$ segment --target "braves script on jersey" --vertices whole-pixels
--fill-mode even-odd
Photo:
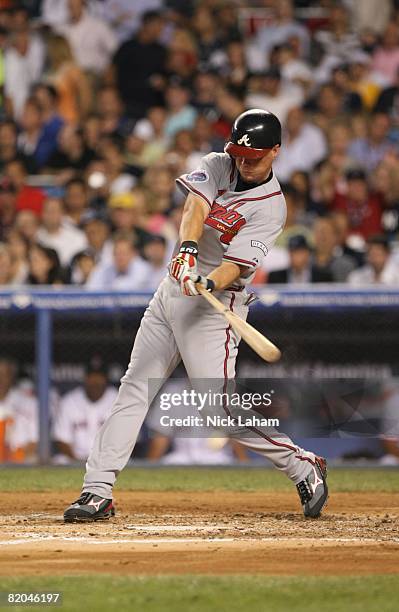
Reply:
[[[207,275],[225,260],[248,268],[248,272],[235,283],[236,287],[250,283],[257,268],[283,229],[286,217],[286,203],[277,179],[274,175],[267,182],[246,191],[234,191],[238,177],[234,162],[229,155],[222,153],[211,153],[203,158],[200,169],[177,178],[177,183],[182,190],[202,197],[210,206],[210,213],[205,222],[203,235],[199,242],[198,270],[201,275]]]

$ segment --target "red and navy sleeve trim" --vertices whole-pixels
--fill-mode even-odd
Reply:
[[[193,186],[181,177],[180,177],[176,179],[176,183],[181,183],[187,190],[196,195],[200,197],[208,204],[209,208],[213,208],[211,203],[205,195],[196,189],[192,187]]]
[[[237,257],[226,255],[224,255],[222,260],[226,260],[231,261],[240,265],[242,265],[256,268],[256,263],[251,261],[245,260]]]

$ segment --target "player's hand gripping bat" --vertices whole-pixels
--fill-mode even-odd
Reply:
[[[281,356],[281,351],[269,340],[247,322],[242,319],[235,313],[231,311],[211,293],[198,283],[195,284],[196,288],[201,295],[219,312],[223,314],[231,326],[252,349],[263,359],[268,362],[275,362],[279,360]]]

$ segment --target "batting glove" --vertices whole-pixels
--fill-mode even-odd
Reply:
[[[192,241],[183,241],[180,247],[179,253],[174,257],[172,259],[169,266],[169,275],[177,281],[181,281],[183,277],[190,273],[196,274],[197,266],[198,247],[196,242]]]
[[[198,275],[197,273],[190,273],[182,278],[181,283],[181,287],[183,294],[187,296],[191,296],[200,295],[195,285],[198,284],[205,288],[207,291],[212,292],[215,287],[214,281],[206,277]]]

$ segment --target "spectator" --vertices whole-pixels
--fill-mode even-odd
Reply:
[[[380,196],[371,192],[368,185],[364,171],[357,169],[349,169],[346,174],[346,193],[336,193],[332,205],[333,210],[343,212],[348,216],[350,231],[352,233],[357,234],[366,239],[371,235],[380,232],[381,228],[381,216],[382,202]]]
[[[7,243],[11,258],[11,278],[10,283],[16,285],[26,284],[29,272],[28,259],[28,255],[29,245],[27,241],[18,230],[13,229],[7,233]]]
[[[383,209],[381,219],[381,226],[383,231],[389,240],[395,240],[399,232],[399,161],[396,157],[391,155],[386,157],[376,168],[371,178],[373,187],[376,193],[381,194],[383,201]]]
[[[63,277],[58,256],[55,250],[38,244],[32,246],[29,252],[29,269],[28,284],[35,285],[47,285],[62,284]]]
[[[27,99],[24,107],[24,111],[20,123],[22,130],[18,137],[18,149],[26,158],[30,158],[38,169],[41,165],[41,158],[39,148],[39,144],[42,132],[43,122],[41,107],[33,97]]]
[[[23,162],[28,171],[32,172],[36,170],[35,162],[31,157],[27,157],[17,149],[17,134],[18,132],[16,123],[14,121],[5,119],[7,120],[0,122],[0,171],[3,172],[6,164],[17,159]]]
[[[14,187],[10,180],[5,177],[0,183],[0,240],[6,237],[15,223],[16,217],[16,192]]]
[[[85,181],[80,178],[73,178],[67,182],[65,189],[64,202],[67,221],[78,227],[80,225],[83,216],[89,206],[88,190]]]
[[[128,132],[128,123],[127,119],[124,115],[124,110],[122,102],[117,89],[111,86],[104,86],[98,91],[96,99],[96,109],[100,121],[99,130],[102,135],[106,135],[118,137],[123,137]]]
[[[270,54],[274,46],[289,42],[293,38],[297,38],[300,42],[300,51],[301,57],[307,57],[309,53],[310,40],[308,30],[294,18],[294,8],[292,0],[280,0],[274,4],[276,14],[275,19],[270,24],[260,28],[257,34],[255,44],[257,55],[263,54],[264,61],[257,65],[256,68],[264,69],[270,58]]]
[[[0,242],[0,286],[7,285],[11,284],[12,278],[12,260],[10,251],[9,247],[5,244]]]
[[[188,84],[176,79],[172,79],[169,83],[166,89],[165,96],[167,107],[167,117],[165,125],[165,134],[171,141],[178,131],[185,129],[189,129],[193,128],[195,122],[196,114],[194,107],[189,104],[190,92]]]
[[[20,233],[23,238],[27,243],[29,247],[33,245],[36,241],[36,239],[40,221],[38,216],[34,212],[30,210],[21,210],[17,215],[15,221],[15,229]]]
[[[304,97],[301,88],[297,85],[285,81],[281,79],[281,74],[278,68],[271,67],[260,76],[252,77],[249,81],[249,92],[245,100],[246,104],[248,108],[258,108],[269,111],[277,115],[283,125],[291,108],[300,107],[304,100]]]
[[[364,109],[371,111],[377,100],[381,90],[389,84],[387,80],[379,74],[373,71],[371,67],[370,58],[368,54],[363,52],[358,52],[351,57],[349,68],[349,74],[352,90],[360,95]]]
[[[349,146],[348,152],[354,161],[368,171],[373,171],[386,155],[393,150],[393,146],[388,137],[390,125],[389,117],[385,113],[375,112],[369,127],[368,138],[355,139]]]
[[[57,148],[57,140],[59,132],[63,125],[63,120],[59,114],[57,109],[58,103],[58,97],[57,90],[51,84],[43,83],[39,83],[33,88],[32,95],[41,108],[43,124],[41,136],[39,144],[40,152],[40,157],[38,162],[41,166],[45,164]]]
[[[112,290],[119,291],[150,291],[152,286],[151,271],[151,266],[141,258],[134,244],[134,237],[130,234],[124,233],[120,233],[115,235],[113,242],[113,260],[111,264],[97,265],[90,276],[85,286],[88,290],[93,290],[108,291]]]
[[[28,184],[28,177],[27,170],[22,160],[16,159],[15,160],[8,162],[5,167],[5,172],[6,176],[10,181],[16,193],[16,199],[15,206],[17,211],[30,210],[39,216],[41,215],[45,194],[41,189],[33,187]]]
[[[290,266],[286,269],[278,270],[270,272],[268,279],[269,284],[277,283],[284,284],[303,284],[329,282],[333,282],[333,277],[329,271],[320,269],[311,264],[311,249],[308,242],[304,236],[300,235],[290,237],[288,245],[290,260]]]
[[[110,214],[110,219],[113,227],[117,232],[121,231],[125,233],[133,233],[138,246],[142,247],[144,243],[149,237],[149,233],[144,229],[145,223],[145,204],[141,192],[134,193],[123,193],[112,195],[108,203]]]
[[[399,69],[399,32],[398,25],[392,21],[387,26],[383,35],[382,41],[373,54],[371,66],[373,70],[381,74],[386,79],[389,84],[393,84],[396,79],[396,76]]]
[[[99,75],[108,67],[111,58],[117,46],[117,40],[114,33],[105,22],[89,14],[84,7],[84,0],[68,0],[69,14],[69,23],[58,26],[58,32],[68,40],[75,60],[80,67],[84,70]]]
[[[199,66],[204,69],[216,68],[222,63],[223,59],[222,49],[223,43],[217,30],[217,24],[209,7],[199,5],[195,10],[191,21],[192,29],[193,30],[198,51]]]
[[[328,217],[316,219],[313,226],[314,238],[313,264],[320,270],[326,272],[331,275],[334,282],[346,282],[348,276],[356,267],[356,261],[351,257],[343,253],[341,248],[337,245],[337,239],[334,222]]]
[[[104,165],[106,180],[111,194],[124,193],[129,191],[136,185],[137,178],[141,173],[140,169],[130,166],[126,162],[124,152],[124,145],[122,140],[116,137],[103,136],[100,141],[98,147],[98,151],[104,161]]]
[[[151,268],[150,277],[147,290],[155,292],[166,275],[167,271],[168,257],[170,254],[167,249],[167,243],[165,238],[161,236],[153,236],[144,243],[143,252],[144,258],[149,264]]]
[[[53,428],[53,438],[59,455],[58,462],[82,461],[87,459],[96,433],[110,411],[117,395],[115,388],[110,385],[104,368],[96,364],[91,364],[86,371],[83,385],[64,395],[61,399],[58,413]]]
[[[62,185],[73,178],[77,173],[85,170],[89,164],[94,158],[94,152],[89,149],[84,142],[83,133],[81,130],[69,124],[65,124],[59,132],[57,148],[53,155],[50,158],[47,164],[47,170],[57,174],[57,182]]]
[[[37,233],[37,239],[42,245],[53,249],[56,251],[62,266],[67,268],[75,254],[87,248],[87,243],[85,235],[81,230],[66,221],[64,214],[64,208],[62,200],[50,197],[45,202],[43,207],[42,224]]]
[[[88,246],[88,249],[93,256],[95,262],[101,265],[111,263],[112,261],[112,242],[110,239],[110,224],[107,218],[103,213],[92,210],[88,210],[82,215],[80,224],[85,234]]]
[[[94,254],[91,249],[87,249],[78,253],[73,257],[69,270],[69,278],[71,283],[75,285],[85,285],[87,282],[95,267],[96,263],[96,259]]]
[[[136,36],[122,44],[113,58],[113,64],[117,87],[128,113],[131,117],[138,118],[144,117],[147,109],[162,102],[160,91],[161,78],[165,72],[166,50],[159,40],[164,24],[162,16],[158,11],[147,11],[142,18],[142,24]]]
[[[292,108],[287,115],[286,130],[283,136],[282,148],[274,164],[274,169],[279,180],[285,182],[289,180],[294,171],[300,170],[307,172],[312,170],[316,164],[322,160],[327,154],[327,144],[324,136],[320,129],[306,121],[304,112],[299,108]]]
[[[49,64],[47,77],[49,81],[56,90],[58,102],[58,112],[64,121],[76,124],[86,118],[91,108],[92,102],[92,95],[89,80],[85,73],[74,61],[71,49],[67,40],[63,37],[59,35],[51,35],[48,40],[47,47],[48,59]]]
[[[134,0],[134,7],[131,0],[105,0],[103,3],[102,17],[106,20],[117,36],[119,42],[122,43],[131,37],[130,36],[138,30],[143,13],[149,10],[161,10],[163,4],[162,0]]]
[[[392,84],[384,88],[380,93],[375,106],[374,112],[388,115],[396,128],[399,124],[399,100],[398,96],[399,92],[399,68],[393,80]]]
[[[390,248],[387,238],[382,235],[374,235],[368,239],[367,244],[366,265],[359,269],[354,271],[349,275],[348,282],[354,286],[365,286],[375,284],[399,286],[399,270],[397,264],[392,260]]]
[[[10,106],[10,115],[17,119],[20,119],[26,99],[28,98],[31,86],[36,82],[39,81],[43,71],[44,63],[44,47],[40,38],[30,32],[28,22],[25,27],[12,33],[10,44],[5,53],[5,94],[9,100]]]
[[[9,462],[19,463],[30,462],[35,459],[38,439],[38,407],[36,399],[23,389],[15,384],[16,372],[15,364],[11,360],[1,357],[0,362],[0,463]]]

